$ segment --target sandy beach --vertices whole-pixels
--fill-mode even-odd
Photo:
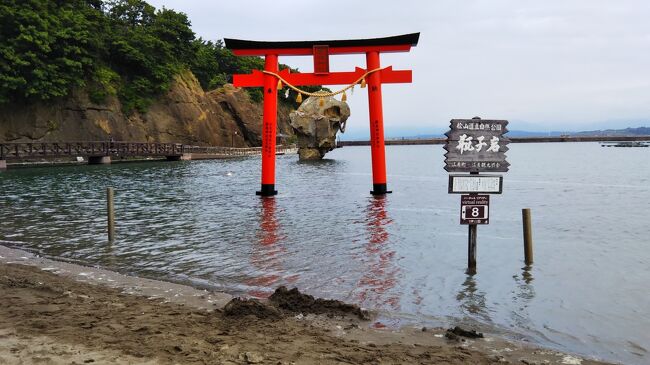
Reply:
[[[447,334],[445,328],[427,329],[417,328],[383,329],[370,328],[372,314],[341,302],[315,299],[297,292],[286,290],[267,301],[231,300],[230,296],[175,284],[126,276],[108,271],[39,258],[23,251],[1,247],[0,255],[0,363],[5,364],[270,364],[494,364],[498,363],[531,364],[602,364],[598,362],[550,350],[538,349],[485,334],[485,338],[473,338]]]

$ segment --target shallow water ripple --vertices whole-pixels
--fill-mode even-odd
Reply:
[[[367,147],[348,147],[331,152],[328,160],[316,163],[298,163],[296,156],[278,156],[277,185],[280,194],[273,199],[261,199],[253,194],[259,187],[259,158],[207,161],[131,163],[97,166],[16,169],[0,173],[0,244],[25,248],[49,256],[145,276],[185,282],[260,297],[268,296],[277,285],[297,286],[310,293],[354,302],[366,307],[397,313],[399,319],[387,314],[383,321],[390,325],[405,319],[437,324],[469,322],[560,349],[633,364],[650,362],[650,296],[646,295],[650,271],[647,221],[650,172],[647,149],[600,148],[597,143],[513,145],[507,155],[512,165],[504,180],[504,195],[491,197],[491,224],[478,229],[478,275],[465,276],[467,228],[458,224],[459,197],[447,194],[447,175],[443,170],[443,149],[439,146],[395,146],[387,148],[390,196],[377,200],[368,194],[371,184],[370,155]],[[535,265],[526,269],[522,263],[521,208],[532,208],[535,245]],[[106,242],[105,187],[114,186],[117,215],[117,242]]]

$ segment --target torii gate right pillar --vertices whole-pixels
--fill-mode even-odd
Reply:
[[[370,193],[374,195],[383,195],[390,192],[387,189],[385,149],[385,143],[383,123],[382,90],[381,92],[381,72],[375,72],[367,76],[368,80],[367,84],[368,88],[370,128],[370,136],[373,184],[373,189]],[[380,59],[379,52],[376,51],[366,52],[367,70],[373,70],[380,67]]]

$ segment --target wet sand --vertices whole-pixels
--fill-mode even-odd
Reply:
[[[253,302],[253,311],[247,300],[242,307],[240,301],[229,302],[230,296],[175,284],[130,277],[102,270],[48,260],[0,246],[0,364],[263,364],[495,364],[499,363],[530,364],[602,364],[549,350],[536,349],[524,344],[510,342],[486,334],[485,338],[445,337],[445,329],[404,328],[400,329],[372,329],[362,313],[347,306],[326,301],[316,301],[321,307],[303,305],[286,296],[274,302]]]

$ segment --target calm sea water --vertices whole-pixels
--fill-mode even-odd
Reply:
[[[259,187],[260,158],[181,162],[159,162],[8,170],[0,174],[0,244],[28,249],[49,256],[160,279],[189,282],[226,291],[264,297],[279,285],[295,286],[312,294],[341,299],[389,313],[381,319],[385,324],[407,321],[442,323],[471,322],[554,348],[617,361],[640,364],[650,362],[650,206],[650,148],[601,148],[597,143],[513,144],[508,154],[512,167],[504,179],[504,195],[492,195],[490,225],[478,227],[478,275],[465,275],[467,227],[459,225],[459,195],[447,195],[447,174],[443,169],[442,146],[395,146],[387,148],[389,188],[395,192],[380,200],[368,195],[371,185],[370,152],[368,147],[347,147],[331,152],[326,160],[316,163],[298,163],[296,155],[278,156],[277,187],[281,194],[272,199],[261,199],[253,194]],[[521,224],[521,208],[532,208],[535,246],[535,265],[524,270]],[[115,187],[118,241],[109,246],[105,236],[105,187]]]

